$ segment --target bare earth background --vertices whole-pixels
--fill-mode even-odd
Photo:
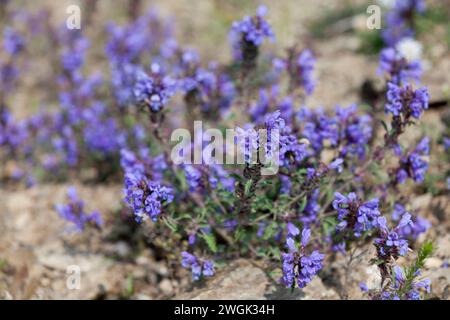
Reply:
[[[0,188],[0,298],[32,299],[61,299],[132,298],[143,299],[166,298],[237,298],[268,299],[272,298],[321,299],[339,299],[343,274],[344,258],[333,266],[333,270],[325,270],[325,277],[317,278],[302,292],[292,296],[276,285],[276,279],[265,273],[257,261],[236,260],[203,285],[192,285],[187,275],[180,281],[170,280],[169,269],[156,253],[148,249],[135,253],[126,241],[108,241],[108,236],[118,227],[110,223],[107,230],[79,235],[64,232],[66,225],[53,209],[54,204],[63,202],[68,184],[57,185],[38,185],[30,189]],[[369,57],[357,52],[360,40],[352,33],[337,34],[321,40],[311,38],[307,25],[337,8],[368,3],[364,1],[299,0],[285,1],[274,1],[202,0],[155,0],[145,4],[159,9],[162,15],[176,18],[175,29],[182,43],[199,50],[203,58],[225,61],[231,56],[226,36],[232,21],[244,15],[252,13],[259,3],[266,3],[270,10],[270,19],[277,37],[276,45],[280,48],[299,42],[313,48],[318,57],[317,71],[318,87],[307,105],[331,107],[337,104],[347,105],[358,100],[360,84],[366,79],[376,79],[377,57]],[[450,260],[450,205],[447,196],[436,197],[426,194],[414,199],[413,207],[432,222],[433,226],[426,236],[437,240],[438,252],[428,261],[424,275],[432,279],[433,295],[447,300],[450,296],[450,269],[441,268],[442,263]],[[428,86],[433,100],[443,98],[450,87],[450,53],[439,32],[422,37],[428,68],[422,82]],[[121,185],[76,185],[88,208],[100,210],[105,221],[113,221],[121,205]],[[36,89],[34,75],[41,70],[30,70],[13,100],[13,112],[19,118],[35,112],[43,93]],[[362,248],[348,280],[349,298],[362,298],[358,285],[360,281],[377,282],[376,269],[368,263],[373,252],[371,247]],[[124,21],[126,1],[101,1],[87,34],[95,38],[101,34],[104,23],[108,21]],[[14,5],[22,4],[31,10],[39,9],[43,6],[51,9],[53,22],[58,25],[64,21],[66,7],[78,1],[13,1]],[[423,130],[437,137],[445,127],[441,120],[446,110],[430,110],[425,113]],[[75,264],[82,268],[82,290],[67,290],[66,285],[66,267]],[[421,134],[417,128],[408,134],[411,139]],[[361,17],[355,17],[350,23],[357,26],[361,24]],[[36,68],[46,69],[45,57],[35,57],[44,62]],[[97,49],[101,60],[103,47]],[[439,170],[432,165],[430,171]]]

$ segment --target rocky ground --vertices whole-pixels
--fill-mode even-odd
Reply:
[[[120,298],[148,299],[161,298],[190,299],[356,299],[363,298],[358,284],[362,280],[370,287],[376,287],[380,280],[376,268],[368,264],[374,253],[371,246],[360,248],[355,254],[348,272],[348,257],[337,256],[332,268],[328,267],[307,288],[292,293],[278,285],[276,276],[268,273],[260,261],[238,260],[230,262],[212,279],[200,284],[192,285],[187,274],[182,281],[170,280],[170,268],[151,249],[137,250],[140,240],[121,239],[119,227],[127,228],[126,223],[121,226],[114,222],[121,213],[121,185],[76,185],[88,208],[100,210],[107,226],[101,231],[93,230],[86,234],[75,234],[65,231],[67,226],[58,216],[54,209],[54,204],[63,202],[68,184],[54,185],[38,185],[30,189],[7,187],[0,190],[0,299],[85,299]],[[357,101],[360,87],[364,80],[376,78],[377,60],[357,53],[358,39],[350,34],[337,35],[325,41],[312,41],[303,22],[331,9],[328,0],[319,5],[314,5],[317,1],[307,1],[298,6],[296,0],[289,6],[285,3],[274,10],[274,27],[280,33],[279,42],[286,45],[297,39],[308,41],[319,57],[317,75],[320,82],[308,105],[331,107],[338,103],[344,105]],[[226,35],[221,25],[230,23],[239,13],[233,12],[218,14],[219,10],[208,1],[198,1],[192,8],[189,1],[157,1],[165,14],[169,13],[177,17],[182,39],[186,42],[192,40],[192,46],[199,48],[203,54],[216,57],[216,41],[211,41],[212,36],[222,38],[225,44]],[[426,236],[435,240],[438,248],[434,257],[428,260],[423,274],[432,280],[432,297],[450,299],[450,269],[442,267],[445,262],[450,262],[450,202],[447,196],[433,197],[426,193],[414,200],[413,206],[434,225]],[[429,68],[422,82],[430,88],[432,99],[441,99],[450,86],[450,53],[438,43],[425,47]],[[433,134],[438,135],[445,126],[439,121],[447,110],[429,110],[424,119]],[[81,269],[81,290],[67,290],[67,268],[71,265],[78,265]],[[23,92],[16,97],[17,107],[15,111],[19,116],[29,113],[26,107],[30,98],[27,92]],[[112,9],[103,3],[104,8],[96,19],[104,21]],[[214,15],[218,18],[213,22],[205,18],[193,19],[194,11],[197,16],[206,17]],[[249,3],[241,11],[248,13],[256,5]],[[212,35],[206,36],[204,30],[212,25]],[[63,1],[54,5],[56,9],[65,6]],[[219,50],[226,58],[228,50]],[[284,24],[280,21],[290,21]],[[411,132],[417,135],[421,132]]]
[[[278,284],[276,276],[268,273],[260,261],[239,260],[231,262],[212,279],[205,283],[192,285],[187,274],[182,282],[170,280],[168,267],[149,249],[142,250],[136,255],[130,242],[121,240],[113,235],[116,230],[112,220],[120,205],[120,186],[77,186],[81,196],[90,205],[94,204],[103,214],[107,227],[101,231],[93,230],[83,235],[66,232],[67,226],[57,215],[53,208],[54,203],[63,201],[67,185],[41,185],[28,190],[3,190],[0,199],[0,211],[2,215],[0,222],[0,298],[67,299],[132,298],[139,299],[165,298],[186,299],[339,299],[343,298],[358,299],[363,297],[358,284],[363,281],[371,288],[376,288],[380,281],[376,267],[370,265],[369,261],[374,255],[373,248],[369,246],[357,249],[347,275],[348,257],[337,256],[331,268],[325,267],[323,273],[304,289],[292,293]],[[433,228],[426,236],[436,239],[438,249],[434,257],[428,260],[424,274],[432,280],[433,297],[450,299],[450,269],[441,266],[450,260],[450,238],[448,222],[450,217],[449,199],[442,197],[435,198],[425,195],[415,199],[414,207],[422,212],[430,212],[425,216],[433,222]],[[81,290],[70,290],[66,288],[67,268],[73,264],[81,267]]]

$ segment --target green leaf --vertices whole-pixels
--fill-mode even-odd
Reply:
[[[248,195],[249,195],[251,187],[253,183],[253,181],[252,180],[248,180],[247,182],[246,180],[245,187],[244,191],[245,193],[243,194]]]
[[[302,201],[299,209],[300,213],[301,211],[302,213],[305,208],[307,204],[307,198],[306,196],[302,198]]]
[[[323,226],[324,234],[328,236],[332,234],[336,227],[337,223],[337,221],[335,217],[326,217],[323,221]]]
[[[217,248],[216,238],[215,237],[213,233],[204,233],[203,232],[202,237],[205,241],[209,248],[213,253],[216,253],[218,249]]]
[[[177,226],[174,222],[169,220],[169,219],[165,217],[162,219],[167,226],[174,232],[177,232]]]
[[[381,123],[386,132],[390,132],[389,131],[388,127],[385,121],[384,120],[380,120]]]

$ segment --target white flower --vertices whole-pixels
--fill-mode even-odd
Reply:
[[[389,9],[394,8],[396,1],[397,0],[378,0],[378,3],[382,6]]]
[[[422,55],[422,44],[416,40],[412,38],[403,38],[396,46],[397,51],[409,62],[420,60]]]

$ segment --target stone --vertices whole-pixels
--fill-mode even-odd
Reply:
[[[332,289],[325,287],[320,278],[316,276],[311,283],[304,289],[295,289],[294,292],[277,283],[277,279],[270,278],[262,268],[255,263],[248,260],[241,259],[234,262],[219,273],[213,278],[187,292],[178,295],[173,299],[190,299],[194,300],[209,299],[218,299],[223,300],[227,299],[236,300],[244,300],[251,299],[255,300],[284,299],[312,300],[317,299],[338,299],[337,293]]]
[[[436,298],[448,300],[450,297],[450,268],[440,268],[438,269],[434,269],[426,271],[423,274],[424,278],[430,279],[431,283],[431,297],[436,297]]]
[[[162,292],[167,295],[169,295],[173,293],[173,288],[172,284],[170,280],[166,278],[167,279],[163,279],[159,284],[159,287]]]

